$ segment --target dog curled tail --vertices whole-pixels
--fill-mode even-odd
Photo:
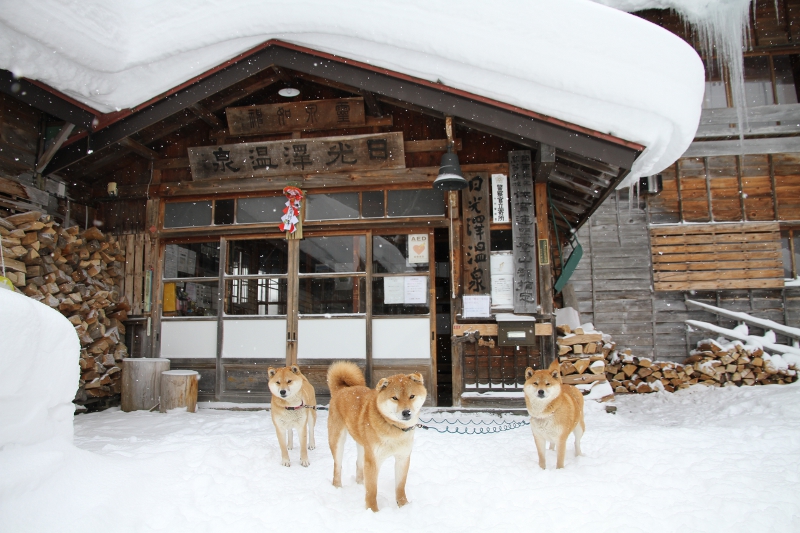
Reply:
[[[362,371],[355,363],[344,361],[340,361],[334,363],[329,369],[327,375],[327,381],[331,394],[334,394],[343,388],[357,386],[366,386],[366,382]]]

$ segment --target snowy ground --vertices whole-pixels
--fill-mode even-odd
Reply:
[[[196,414],[109,411],[75,417],[75,447],[53,452],[52,444],[3,450],[0,459],[0,529],[4,531],[189,531],[193,532],[306,531],[524,531],[649,531],[790,532],[800,529],[800,386],[796,385],[714,389],[696,387],[682,392],[619,397],[617,414],[606,414],[604,404],[587,403],[587,432],[583,441],[584,456],[576,458],[570,448],[564,470],[539,470],[533,440],[527,427],[496,434],[472,436],[440,434],[418,428],[407,488],[411,504],[399,510],[393,502],[393,461],[385,462],[379,483],[379,514],[364,510],[364,489],[355,483],[355,445],[348,440],[342,490],[331,486],[332,459],[327,446],[325,413],[321,413],[317,428],[318,448],[310,453],[311,467],[298,466],[298,449],[291,452],[293,467],[283,468],[269,413],[202,409]],[[490,419],[489,415],[446,415]],[[555,463],[554,451],[548,454],[549,466]]]

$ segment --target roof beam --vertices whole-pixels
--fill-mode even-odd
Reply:
[[[35,171],[38,175],[42,172],[52,158],[69,136],[75,127],[75,124],[67,122],[62,127],[50,146],[45,151],[36,163]]]
[[[555,165],[556,160],[555,147],[544,143],[540,143],[539,148],[536,152],[533,169],[534,173],[534,181],[538,183],[546,183]]]
[[[213,128],[218,129],[226,129],[227,125],[224,123],[215,115],[211,111],[199,104],[189,105],[188,109],[193,113],[201,120]]]
[[[147,159],[152,160],[161,159],[161,156],[157,152],[134,140],[129,137],[126,137],[120,140],[118,144]]]
[[[61,98],[52,92],[43,89],[23,78],[15,78],[11,72],[0,69],[0,91],[51,115],[72,124],[77,125],[85,129],[91,129],[95,115]]]

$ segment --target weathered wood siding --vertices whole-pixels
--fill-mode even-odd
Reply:
[[[23,173],[31,173],[35,165],[42,119],[42,113],[28,105],[22,103],[7,95],[0,94],[0,173],[13,177]]]
[[[800,288],[687,291],[651,291],[652,267],[648,237],[647,202],[651,213],[670,203],[660,195],[643,197],[641,201],[629,204],[627,190],[609,197],[577,235],[584,249],[584,256],[571,281],[575,290],[582,322],[592,322],[598,330],[611,334],[619,348],[631,348],[635,355],[654,357],[658,360],[682,361],[699,340],[710,337],[706,331],[689,331],[685,323],[687,319],[703,321],[729,328],[735,327],[736,322],[708,312],[687,307],[684,300],[691,299],[733,311],[739,311],[794,327],[800,327]],[[750,327],[751,334],[762,335],[764,331]],[[787,343],[787,339],[778,336],[778,342]]]

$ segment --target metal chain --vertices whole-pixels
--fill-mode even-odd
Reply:
[[[470,435],[490,434],[508,431],[529,425],[529,421],[507,421],[503,422],[487,421],[475,421],[469,420],[465,422],[460,420],[452,421],[431,419],[427,420],[419,419],[423,423],[416,424],[416,427],[427,430],[433,430],[439,433],[459,434]],[[330,410],[326,406],[304,406],[308,409],[321,410]],[[430,423],[439,424],[446,424],[447,426],[443,428],[425,425]],[[461,424],[464,428],[454,427],[455,424]]]
[[[434,419],[425,420],[420,421],[425,423],[448,424],[448,427],[440,428],[433,426],[429,426],[422,424],[417,424],[417,427],[428,430],[432,429],[440,433],[460,434],[469,435],[489,434],[502,432],[520,428],[531,424],[527,421],[508,421],[504,422],[484,421],[480,421],[476,422],[471,420],[464,422],[458,420],[451,422],[444,420],[438,421]],[[462,428],[456,427],[450,428],[455,424],[460,424],[467,427]],[[470,425],[478,427],[468,427]]]

